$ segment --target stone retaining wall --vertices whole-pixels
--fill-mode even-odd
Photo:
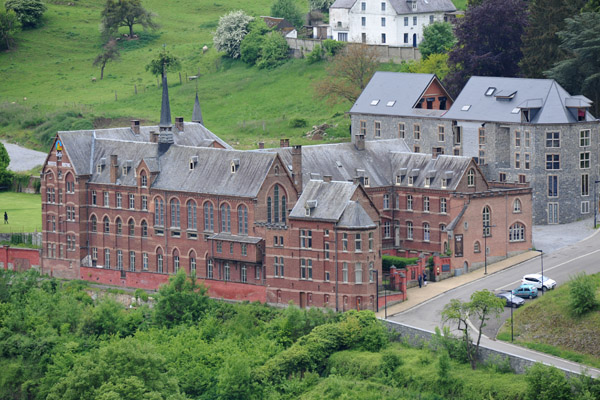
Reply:
[[[380,62],[387,62],[391,61],[398,63],[408,60],[419,60],[421,56],[419,49],[412,47],[401,47],[381,45],[370,45],[368,46],[374,49]],[[316,39],[285,38],[291,50],[291,53],[294,58],[303,58],[314,49],[315,45],[320,44],[324,40]]]

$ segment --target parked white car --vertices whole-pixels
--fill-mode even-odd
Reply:
[[[522,279],[522,284],[529,284],[535,287],[539,290],[547,290],[554,289],[556,285],[556,281],[551,279],[546,276],[542,276],[541,274],[527,274]]]

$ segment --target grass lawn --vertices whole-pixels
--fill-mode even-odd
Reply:
[[[570,288],[568,284],[554,290],[545,292],[543,296],[514,312],[514,324],[515,342],[520,345],[577,362],[600,368],[600,342],[598,338],[600,331],[600,313],[597,309],[577,318],[570,309]],[[497,339],[510,341],[510,320],[502,328]],[[600,287],[600,274],[587,276],[595,281],[596,288]]]
[[[0,223],[0,233],[19,232],[33,232],[37,229],[38,233],[42,229],[41,216],[41,196],[38,194],[32,194],[8,192],[0,192],[0,219],[2,219]],[[3,224],[3,216],[5,210],[8,214],[9,220],[9,224]]]

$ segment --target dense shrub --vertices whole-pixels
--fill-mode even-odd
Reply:
[[[47,8],[41,0],[7,0],[5,3],[5,9],[14,11],[23,28],[25,29],[38,27],[41,23],[42,17]]]
[[[540,399],[549,400],[563,400],[572,399],[570,385],[564,373],[554,367],[544,365],[540,363],[536,363],[526,372],[527,390],[527,399],[534,400]]]
[[[219,20],[216,32],[214,33],[213,42],[216,49],[221,52],[225,52],[227,56],[234,59],[240,57],[240,46],[244,38],[248,32],[248,24],[254,19],[241,10],[233,11],[222,16]]]
[[[307,126],[307,120],[303,118],[292,118],[289,123],[289,126],[293,128],[302,128]]]
[[[240,46],[241,60],[250,65],[254,65],[260,56],[261,54],[261,50],[264,44],[265,36],[269,31],[269,29],[263,19],[259,18],[251,22],[248,27],[249,32],[242,41]]]
[[[309,64],[313,64],[322,60],[323,58],[324,52],[322,47],[318,44],[316,44],[311,52],[307,55],[306,59]]]
[[[256,63],[257,66],[262,69],[269,69],[274,68],[284,63],[289,58],[289,47],[284,37],[277,32],[270,32],[265,37],[259,58]]]
[[[325,54],[329,57],[333,57],[338,54],[340,50],[344,48],[346,43],[344,42],[336,41],[331,39],[327,39],[322,42],[322,43]]]
[[[418,258],[407,258],[384,255],[382,257],[382,267],[384,271],[389,271],[390,267],[394,266],[397,268],[403,268],[407,266],[407,265],[411,265],[415,264]]]
[[[575,315],[580,316],[588,312],[593,310],[598,306],[598,302],[596,298],[596,286],[592,278],[588,277],[585,273],[581,273],[573,277],[569,285],[570,289],[570,307]]]

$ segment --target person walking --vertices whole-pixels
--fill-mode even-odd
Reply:
[[[6,224],[10,223],[8,221],[8,215],[6,211],[4,213],[4,223]]]
[[[418,283],[420,289],[422,286],[423,281],[422,278],[421,274],[419,274],[418,279]]]

